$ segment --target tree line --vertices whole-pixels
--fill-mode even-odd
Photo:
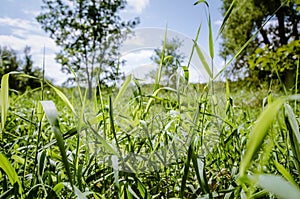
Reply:
[[[56,61],[61,64],[63,72],[77,74],[67,82],[80,82],[89,88],[88,95],[91,99],[92,87],[96,84],[107,84],[123,77],[119,69],[123,62],[120,58],[119,48],[122,43],[133,31],[140,22],[139,17],[125,22],[118,13],[126,7],[126,0],[92,0],[88,1],[84,0],[43,0],[42,11],[36,19],[40,23],[42,28],[62,49],[56,56]],[[299,32],[300,13],[299,8],[299,0],[273,0],[269,1],[249,0],[222,0],[222,14],[226,18],[227,10],[231,11],[228,19],[221,34],[222,38],[220,54],[225,61],[232,57],[248,42],[247,46],[228,69],[228,74],[243,78],[247,77],[253,80],[261,80],[278,79],[283,82],[287,89],[291,89],[296,85],[299,74],[300,47]],[[27,74],[39,76],[41,73],[38,69],[32,70],[32,60],[29,54],[30,48],[26,47],[24,51],[25,56],[23,61],[18,60],[15,52],[2,46],[1,51],[2,66],[0,75],[13,70],[23,70]],[[170,57],[164,67],[166,75],[172,75],[183,60],[183,56],[178,50],[181,44],[179,40],[173,39],[167,41],[165,52],[166,57]],[[32,80],[22,82],[11,80],[12,88],[20,88],[24,90],[25,85],[36,86],[36,82]],[[159,63],[161,50],[156,48],[152,61]]]

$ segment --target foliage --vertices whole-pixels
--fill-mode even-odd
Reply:
[[[6,47],[0,47],[0,79],[5,74],[15,71],[16,72],[21,72],[27,75],[32,76],[39,78],[42,76],[41,70],[37,67],[33,69],[33,63],[32,58],[30,54],[30,47],[26,46],[24,49],[24,58],[19,58],[14,50],[10,49]],[[25,91],[27,87],[32,88],[36,88],[40,86],[40,81],[36,79],[20,77],[18,76],[12,75],[10,79],[9,80],[10,88],[20,91]]]
[[[271,74],[276,77],[279,76],[279,78],[287,78],[285,81],[288,79],[296,79],[296,74],[294,71],[295,67],[299,64],[300,54],[300,40],[296,40],[291,42],[276,49],[272,48],[272,46],[267,45],[263,48],[257,48],[254,53],[248,58],[249,64],[249,68],[252,70],[257,70],[261,73],[263,73],[260,77],[264,77],[265,75],[264,73]],[[292,71],[293,74],[287,76],[286,73],[288,71]],[[287,87],[294,87],[293,80],[291,85],[286,84]]]
[[[138,19],[131,21],[122,21],[119,15],[119,11],[125,8],[125,0],[108,0],[98,1],[94,0],[90,1],[80,0],[76,1],[48,0],[43,0],[43,4],[42,8],[44,12],[37,17],[37,21],[41,24],[43,29],[50,34],[50,36],[62,50],[57,54],[56,59],[62,66],[63,71],[69,73],[76,73],[78,77],[70,79],[82,82],[89,87],[89,98],[91,98],[92,93],[90,92],[92,87],[96,82],[105,83],[112,80],[113,81],[120,78],[119,66],[120,64],[118,48],[126,36],[138,23]]]
[[[292,41],[299,39],[299,31],[298,27],[300,22],[300,13],[296,9],[296,4],[293,0],[288,2],[283,0],[262,1],[254,0],[240,0],[235,2],[234,6],[226,23],[222,33],[223,40],[221,54],[226,59],[234,54],[254,35],[255,37],[248,45],[246,49],[239,56],[234,63],[232,70],[247,69],[249,65],[247,61],[249,56],[254,54],[257,48],[264,48],[264,46],[271,46],[274,51],[283,46],[286,45]],[[232,0],[224,0],[222,9],[225,16],[227,10],[231,5]],[[295,70],[294,66],[293,70]]]

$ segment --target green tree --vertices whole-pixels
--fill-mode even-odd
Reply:
[[[181,63],[183,62],[185,58],[184,53],[180,52],[180,48],[183,44],[183,41],[176,37],[171,39],[167,39],[165,45],[164,54],[164,58],[165,58],[162,62],[163,68],[162,66],[163,78],[164,76],[163,81],[165,81],[170,82],[173,86],[175,83],[175,78],[171,78],[176,72]],[[152,61],[158,65],[160,65],[161,61],[162,49],[162,47],[154,50],[154,54],[151,58]],[[162,42],[162,45],[164,45],[164,42]]]
[[[127,21],[122,21],[119,15],[119,11],[125,8],[126,0],[72,0],[43,0],[43,4],[42,8],[44,12],[37,17],[37,21],[41,24],[43,29],[50,34],[50,36],[62,50],[57,54],[56,59],[62,66],[62,71],[69,73],[75,71],[77,75],[77,80],[88,86],[89,93],[87,97],[92,98],[92,87],[95,82],[106,83],[112,80],[116,80],[120,75],[118,70],[120,62],[118,59],[119,54],[118,49],[122,42],[135,26],[139,23],[138,19]]]
[[[259,30],[258,34],[237,59],[233,65],[231,72],[235,72],[242,68],[250,73],[248,60],[249,56],[255,54],[257,48],[263,48],[267,45],[274,52],[279,48],[293,41],[299,40],[299,30],[300,14],[297,9],[296,2],[293,0],[288,1],[284,0],[271,0],[267,1],[253,0],[237,0],[222,34],[223,39],[222,43],[221,54],[225,59],[235,54],[253,35],[258,30]],[[223,0],[222,10],[224,15],[231,4],[233,0]],[[261,75],[266,77],[271,73],[268,71],[260,71]],[[263,28],[262,26],[275,12],[275,14],[267,24]],[[287,73],[285,79],[287,78],[289,72],[286,70],[281,73]],[[277,66],[281,68],[285,66]],[[295,70],[296,66],[292,68]]]

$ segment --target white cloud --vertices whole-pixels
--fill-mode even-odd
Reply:
[[[34,66],[38,66],[41,68],[43,64],[43,57],[44,59],[43,51],[44,45],[46,49],[45,57],[46,76],[54,80],[56,84],[60,84],[66,80],[66,75],[60,72],[61,66],[55,62],[55,53],[59,51],[59,47],[57,47],[54,41],[47,36],[39,26],[37,22],[33,22],[31,21],[18,18],[12,18],[4,17],[0,18],[0,22],[1,26],[11,30],[11,35],[0,34],[0,40],[1,46],[6,46],[18,52],[22,56],[23,51],[26,45],[27,46],[31,47],[31,54],[34,62]]]
[[[32,10],[24,9],[21,11],[25,14],[32,16],[34,16],[34,17],[39,15],[40,13],[40,11],[36,10]]]
[[[151,59],[150,59],[153,54],[153,49],[149,50],[150,49],[141,49],[129,53],[125,55],[120,59],[122,59],[126,60],[125,66],[124,67],[124,71],[127,72],[131,71],[140,66],[150,64],[152,63]]]
[[[3,26],[8,26],[12,28],[16,28],[28,30],[35,30],[39,27],[37,23],[31,21],[18,18],[15,18],[4,17],[0,18],[0,24]]]
[[[127,0],[128,6],[129,8],[133,8],[135,13],[141,14],[146,7],[147,7],[150,2],[150,0]]]

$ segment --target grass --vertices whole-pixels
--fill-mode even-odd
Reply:
[[[262,84],[258,87],[250,85],[248,81],[228,82],[217,82],[214,67],[208,65],[199,47],[195,44],[195,50],[211,79],[207,84],[191,84],[187,82],[188,67],[184,67],[185,77],[177,77],[177,83],[169,88],[159,84],[163,72],[161,63],[153,85],[142,85],[130,75],[121,87],[110,90],[94,90],[94,99],[88,100],[85,88],[58,88],[42,80],[41,88],[34,90],[28,90],[24,93],[9,93],[8,76],[21,74],[7,74],[2,77],[0,99],[1,108],[0,155],[0,198],[185,198],[297,198],[300,194],[300,170],[299,95],[289,95],[282,93],[276,84]],[[211,59],[214,58],[211,24],[209,15],[209,45]],[[223,25],[228,18],[227,13]],[[161,60],[165,59],[163,52]],[[247,46],[248,41],[241,50]]]
[[[29,90],[23,94],[12,94],[8,96],[9,105],[1,103],[1,107],[7,107],[6,118],[1,135],[1,198],[139,198],[187,198],[208,197],[213,198],[270,197],[289,198],[299,194],[299,108],[293,104],[298,104],[299,96],[284,96],[280,92],[263,86],[257,90],[256,102],[252,102],[253,89],[258,87],[244,87],[243,92],[239,89],[241,82],[214,83],[214,95],[211,95],[210,85],[189,85],[183,77],[176,88],[162,87],[153,91],[151,85],[143,86],[130,76],[120,89],[108,95],[101,91],[93,101],[78,100],[78,89],[62,91],[50,84],[44,84],[45,88],[34,91]],[[280,186],[286,187],[286,191],[278,191]],[[3,83],[0,87],[8,90]],[[253,105],[247,107],[248,102]]]

